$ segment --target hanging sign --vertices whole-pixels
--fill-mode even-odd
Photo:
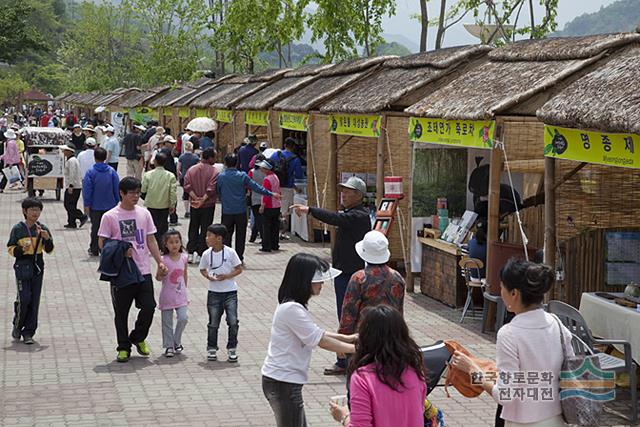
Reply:
[[[207,109],[205,108],[198,108],[196,111],[196,117],[209,117],[209,113]]]
[[[164,107],[166,108],[162,109],[162,114],[165,116],[171,117],[173,115],[172,108],[170,107]]]
[[[428,118],[411,117],[409,123],[409,140],[413,142],[417,142],[455,146],[488,149],[493,149],[495,121],[476,121],[454,120],[447,120]]]
[[[215,120],[219,122],[228,123],[232,123],[233,121],[233,114],[232,110],[216,110],[215,115]]]
[[[279,112],[279,127],[283,129],[287,129],[297,131],[308,131],[309,114],[303,113],[283,112]]]
[[[346,135],[370,137],[379,137],[381,130],[381,116],[365,115],[356,115],[330,114],[329,118],[330,128],[330,132],[339,135]]]
[[[133,108],[129,110],[129,118],[134,122],[142,124],[145,124],[152,120],[158,120],[158,110],[155,110],[148,107],[136,107],[138,108]]]
[[[635,143],[640,144],[640,135],[599,132],[565,128],[545,125],[544,140],[545,145],[544,156],[590,163],[631,168],[640,168],[640,154],[635,154]]]
[[[189,118],[190,116],[190,109],[187,107],[181,107],[179,110],[179,117],[182,118]]]
[[[268,111],[245,111],[245,124],[249,125],[258,126],[268,126]]]

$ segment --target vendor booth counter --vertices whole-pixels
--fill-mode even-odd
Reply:
[[[420,289],[421,293],[437,300],[451,307],[458,308],[464,305],[467,290],[460,269],[459,262],[463,255],[461,249],[455,245],[438,239],[428,238],[418,238],[422,246],[422,260]]]

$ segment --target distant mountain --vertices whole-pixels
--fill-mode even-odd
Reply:
[[[555,36],[579,36],[586,35],[634,31],[640,24],[640,0],[619,0],[605,7],[604,6],[598,11],[593,13],[580,15],[565,25],[564,29],[553,34]]]
[[[380,45],[376,48],[375,56],[381,56],[390,55],[403,56],[408,55],[412,53],[407,47],[399,43],[393,42],[389,43],[384,43]]]
[[[386,34],[386,33],[382,35],[384,40],[388,43],[392,43],[394,42],[407,48],[410,53],[417,53],[419,50],[418,38],[416,35],[416,40],[413,40],[403,35],[397,34]]]
[[[311,45],[303,43],[298,44],[294,43],[291,46],[291,62],[293,63],[288,66],[296,67],[302,64],[305,58],[318,54],[318,51],[314,49]],[[263,52],[258,55],[259,59],[267,64],[267,68],[278,68],[280,64],[279,60],[279,56],[277,52],[273,51],[274,52]],[[283,49],[283,56],[288,59],[288,49],[286,45]],[[320,61],[316,58],[310,58],[306,63],[317,63]]]

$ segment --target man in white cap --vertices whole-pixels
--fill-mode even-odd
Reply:
[[[389,242],[385,235],[378,231],[374,230],[367,233],[362,240],[355,245],[356,252],[365,262],[365,268],[354,273],[351,277],[345,294],[338,333],[343,334],[351,334],[356,332],[358,323],[361,318],[361,314],[365,308],[383,304],[388,305],[403,313],[403,307],[405,288],[405,282],[401,274],[387,265],[390,257]]]
[[[59,147],[63,153],[65,158],[64,175],[65,188],[64,201],[64,207],[67,213],[67,223],[64,227],[70,229],[74,229],[78,228],[78,220],[81,228],[88,220],[88,216],[83,213],[77,206],[78,201],[82,190],[82,175],[78,159],[74,156],[75,148],[65,145]]]
[[[105,128],[106,139],[103,144],[103,148],[107,151],[107,162],[117,173],[118,167],[118,163],[120,151],[120,143],[118,139],[115,135],[115,129],[110,125]]]
[[[337,227],[335,243],[332,253],[332,265],[341,270],[342,274],[334,279],[336,298],[336,302],[338,319],[341,319],[343,300],[351,275],[364,267],[364,263],[356,251],[355,245],[364,238],[365,234],[371,230],[371,222],[368,209],[363,205],[363,199],[366,192],[366,185],[362,179],[352,176],[344,183],[340,184],[342,204],[343,209],[337,212],[333,212],[318,208],[296,204],[290,207],[296,211],[296,215],[309,214],[322,222]],[[346,359],[338,358],[336,364],[324,371],[325,375],[343,375],[346,371]]]
[[[94,152],[97,144],[95,139],[91,137],[86,139],[84,143],[86,149],[80,152],[76,157],[79,162],[82,176],[84,178],[88,170],[92,168],[95,163]]]

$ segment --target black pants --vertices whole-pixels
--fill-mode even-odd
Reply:
[[[243,259],[245,245],[247,225],[247,217],[246,213],[236,214],[226,214],[222,213],[222,223],[227,229],[227,237],[225,240],[224,244],[230,247],[232,238],[235,230],[235,250],[242,261]]]
[[[13,326],[20,332],[22,336],[34,336],[37,328],[39,307],[43,281],[43,271],[29,280],[16,280],[17,286],[17,296],[14,305],[14,313]]]
[[[89,251],[94,255],[99,255],[98,237],[98,233],[102,216],[108,211],[99,210],[95,210],[91,209],[89,214],[91,222],[91,237]]]
[[[152,277],[150,274],[144,276],[144,282],[131,285],[121,288],[111,285],[111,293],[115,316],[114,320],[116,331],[118,344],[117,349],[119,351],[123,350],[130,351],[133,344],[141,342],[145,340],[148,334],[152,322],[156,304],[153,287]],[[139,310],[134,328],[129,334],[128,323],[129,311],[134,300],[135,305]]]
[[[156,209],[148,208],[153,220],[156,230],[155,237],[157,241],[160,248],[162,248],[162,239],[164,235],[168,230],[168,221],[169,209]]]
[[[215,206],[211,207],[199,208],[191,208],[189,223],[187,250],[189,254],[196,252],[201,256],[207,248],[205,240],[207,227],[213,223],[214,214],[215,210]]]
[[[254,218],[254,222],[251,235],[251,240],[255,240],[259,234],[262,240],[263,217],[263,216],[259,211],[261,205],[252,205],[251,208]]]
[[[262,243],[262,249],[266,251],[271,250],[279,250],[279,234],[280,212],[280,208],[269,208],[264,210],[262,224],[263,222]]]
[[[284,382],[263,376],[262,381],[263,392],[271,407],[275,416],[277,427],[307,427],[302,394],[302,389],[303,385]]]
[[[67,213],[67,224],[70,225],[77,226],[76,221],[81,221],[84,217],[84,213],[78,209],[77,204],[82,191],[81,189],[73,189],[70,193],[68,189],[64,192],[64,199],[63,201],[64,207]]]

